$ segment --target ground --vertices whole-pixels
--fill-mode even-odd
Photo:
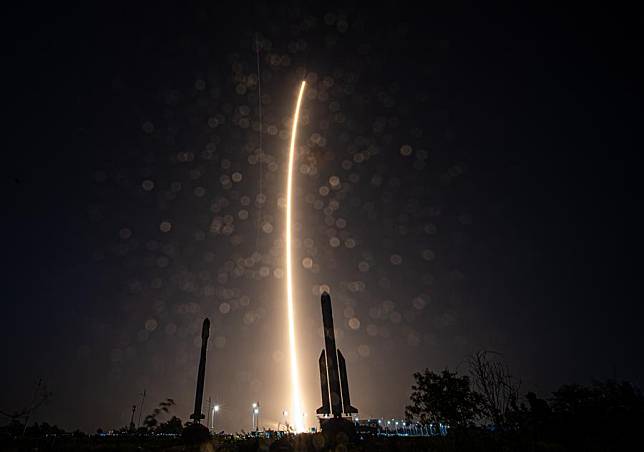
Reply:
[[[275,440],[259,438],[225,438],[219,437],[198,445],[185,445],[179,438],[119,438],[99,437],[28,439],[8,442],[0,441],[0,449],[7,452],[20,451],[47,451],[51,450],[62,451],[150,451],[197,452],[304,451],[320,452],[325,451],[345,452],[356,451],[433,451],[437,452],[466,451],[489,452],[496,451],[563,451],[568,450],[558,445],[541,443],[525,443],[502,440],[489,435],[475,435],[439,437],[371,437],[347,443],[331,444],[321,433],[316,434],[303,434],[292,437]]]

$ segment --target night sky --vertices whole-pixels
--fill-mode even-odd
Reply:
[[[110,2],[85,7],[31,6],[5,13],[3,156],[3,287],[0,323],[3,370],[0,374],[0,410],[14,411],[29,403],[35,381],[42,377],[54,396],[34,419],[89,431],[126,425],[140,391],[147,389],[146,413],[168,396],[178,403],[173,412],[186,421],[193,405],[201,321],[207,315],[212,321],[205,392],[222,406],[217,425],[230,432],[250,427],[250,402],[262,402],[262,423],[273,427],[289,404],[283,241],[283,206],[290,121],[300,80],[307,79],[295,177],[295,273],[300,365],[307,425],[315,425],[314,411],[320,404],[317,358],[323,346],[319,294],[326,287],[332,295],[338,345],[347,358],[352,402],[363,416],[402,417],[415,371],[425,368],[466,370],[462,360],[479,348],[501,352],[524,388],[545,396],[560,384],[612,377],[643,383],[641,290],[636,286],[639,205],[634,187],[641,176],[626,174],[631,156],[640,151],[642,117],[639,24],[611,10],[430,8],[414,11],[399,3],[373,7],[237,2],[223,9],[217,3],[123,6]],[[256,40],[260,49],[263,133],[260,154]]]

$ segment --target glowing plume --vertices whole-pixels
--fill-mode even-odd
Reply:
[[[305,430],[304,425],[299,378],[296,349],[295,322],[293,291],[292,236],[292,208],[293,176],[297,130],[300,112],[300,107],[306,82],[302,81],[297,100],[293,121],[290,145],[287,182],[286,209],[286,275],[289,331],[290,370],[291,382],[291,411],[292,415],[291,424],[297,432],[301,432]]]

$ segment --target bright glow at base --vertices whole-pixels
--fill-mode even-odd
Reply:
[[[289,333],[290,366],[291,378],[291,408],[290,412],[295,414],[292,418],[292,425],[296,432],[304,432],[304,427],[303,416],[298,415],[298,413],[303,413],[301,399],[296,350],[295,321],[293,293],[292,241],[292,195],[293,173],[295,154],[295,146],[301,103],[306,82],[302,81],[296,105],[293,121],[289,155],[287,183],[286,212],[286,275]]]

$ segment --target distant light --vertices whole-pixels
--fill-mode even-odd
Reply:
[[[256,415],[257,414],[259,413],[259,409],[257,408],[256,407],[254,411]]]
[[[255,402],[253,402],[252,405],[253,408],[257,408],[257,403]]]
[[[220,407],[219,405],[215,405],[214,407],[214,411],[217,412],[219,411]]]

